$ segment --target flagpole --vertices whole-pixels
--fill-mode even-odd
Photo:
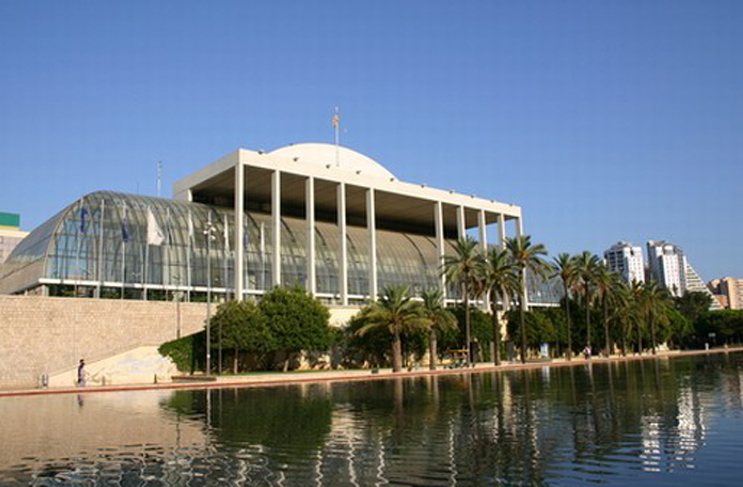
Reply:
[[[161,285],[165,293],[165,300],[168,301],[168,293],[166,287],[166,278],[165,280],[166,269],[168,272],[168,285],[172,284],[172,280],[170,264],[171,258],[170,254],[171,250],[170,248],[171,230],[171,218],[170,207],[166,207],[166,221],[165,226],[167,233],[165,244],[166,248],[164,252],[161,248],[162,261],[161,278]],[[167,259],[167,265],[165,264]]]
[[[265,292],[266,291],[265,286],[265,227],[264,222],[260,222],[260,243],[261,265],[261,281],[260,279],[261,290]]]
[[[149,205],[147,208],[147,238],[145,242],[145,251],[144,266],[142,274],[143,278],[142,281],[142,290],[143,300],[147,302],[147,281],[149,273],[149,251],[150,245],[149,238],[150,228],[149,230],[150,222],[149,222],[151,210]]]
[[[188,226],[187,259],[187,297],[187,301],[191,303],[191,256],[192,250],[193,228],[192,214],[189,208],[188,215]]]
[[[245,291],[248,289],[250,284],[248,279],[246,279],[247,270],[249,266],[249,239],[250,241],[249,232],[250,227],[249,224],[249,217],[246,215],[244,215],[243,219],[240,223],[243,227],[243,241],[239,243],[242,247],[243,254],[247,257],[245,257],[243,272],[243,281],[245,284],[243,291],[243,295],[239,296],[239,300],[243,300]],[[234,245],[239,245],[236,241]]]
[[[226,301],[230,301],[229,300],[230,295],[228,285],[229,281],[228,277],[228,265],[229,243],[229,231],[227,215],[225,214],[223,215],[224,225],[224,245],[223,268],[223,278],[225,291]]]
[[[124,233],[129,231],[126,229],[127,221],[127,209],[126,204],[124,201],[122,205],[123,210],[122,223],[122,249],[121,272],[121,298],[123,301],[125,293],[125,273],[126,267],[125,263],[126,257],[126,243],[128,236]]]
[[[104,276],[103,267],[104,263],[103,254],[103,244],[104,226],[105,204],[105,199],[101,198],[101,208],[99,228],[98,257],[98,285],[97,296],[100,300]]]
[[[84,198],[81,198],[79,202],[78,208],[78,212],[81,219],[81,223],[77,228],[77,240],[75,261],[76,265],[76,275],[74,287],[74,297],[77,297],[80,280],[81,267],[80,262],[80,257],[81,245],[84,232],[82,227],[85,221],[85,217],[83,213],[84,209]]]

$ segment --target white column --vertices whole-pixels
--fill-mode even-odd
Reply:
[[[371,301],[376,301],[378,294],[377,252],[376,247],[375,193],[373,188],[366,189],[366,216],[369,244],[369,293]]]
[[[305,182],[306,219],[307,229],[307,255],[306,259],[307,267],[307,282],[306,289],[314,295],[316,292],[316,250],[315,227],[315,200],[314,179],[311,175]]]
[[[345,183],[342,182],[337,185],[337,217],[338,221],[340,245],[339,266],[339,289],[341,305],[348,305],[347,289],[348,279],[348,269],[346,227],[346,198]]]
[[[234,268],[234,277],[235,299],[242,302],[244,296],[244,249],[244,195],[245,191],[244,170],[242,163],[238,160],[235,167],[234,209],[234,247],[235,251]]]
[[[498,237],[499,239],[498,244],[501,249],[505,249],[506,231],[504,214],[500,213],[497,215],[498,223],[497,221],[498,229]]]
[[[457,221],[458,239],[465,238],[466,234],[465,208],[462,205],[457,208]]]
[[[486,214],[484,209],[479,210],[478,219],[479,242],[482,251],[486,252],[488,247],[486,231]]]
[[[522,289],[523,297],[526,309],[529,309],[529,301],[527,283],[526,273],[525,272],[523,278],[522,283]],[[516,218],[516,226],[515,233],[517,237],[521,237],[523,234],[523,224],[522,219],[520,216]]]
[[[487,237],[486,230],[486,214],[484,209],[480,209],[478,213],[478,221],[479,243],[481,251],[486,256],[488,249]],[[488,294],[486,294],[483,299],[483,309],[487,311],[490,307],[490,299]]]
[[[272,286],[281,286],[281,176],[280,171],[276,170],[272,174],[272,202],[271,206],[272,236],[272,278]]]
[[[436,201],[434,208],[435,236],[438,256],[438,260],[440,276],[440,283],[441,289],[444,299],[446,299],[446,280],[443,272],[441,272],[444,261],[445,249],[444,226],[443,221],[443,205],[441,201]]]

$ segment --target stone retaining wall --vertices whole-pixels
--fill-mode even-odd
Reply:
[[[37,385],[41,374],[55,375],[75,368],[80,358],[85,358],[88,364],[142,346],[158,346],[177,337],[179,324],[177,305],[172,302],[26,296],[0,296],[0,388],[33,387]],[[203,303],[180,303],[180,335],[185,336],[203,329],[207,306]],[[342,327],[359,309],[352,307],[331,308],[331,325]],[[212,312],[216,312],[216,305],[212,304]]]
[[[80,357],[89,362],[102,359],[141,346],[156,346],[176,338],[178,331],[178,314],[175,302],[166,302],[24,296],[0,296],[0,388],[35,386],[41,374],[55,374],[75,367]],[[206,303],[180,303],[180,328],[181,336],[196,332],[203,328],[206,315]]]

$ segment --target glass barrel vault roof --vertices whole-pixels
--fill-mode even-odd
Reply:
[[[217,292],[230,293],[234,282],[234,214],[232,209],[182,201],[105,191],[98,191],[87,195],[67,207],[36,229],[17,246],[0,272],[0,293],[17,293],[44,283],[92,285],[92,286],[203,291],[210,285]],[[438,259],[435,239],[428,235],[376,229],[379,289],[391,284],[408,284],[417,291],[438,286]],[[247,293],[259,293],[271,287],[273,280],[271,273],[273,255],[270,213],[245,212],[245,281]],[[302,218],[281,216],[281,283],[304,285],[307,279],[306,222]],[[316,291],[318,295],[338,295],[338,285],[340,244],[338,228],[335,222],[316,221]],[[348,293],[351,298],[363,298],[369,295],[369,241],[366,227],[348,225],[347,230],[348,265]],[[529,279],[530,299],[539,302],[557,302],[554,286]],[[147,245],[148,215],[150,211],[165,240],[161,245]],[[453,252],[453,240],[445,240],[446,253]],[[213,227],[211,245],[207,243],[206,228]],[[450,289],[450,296],[455,297],[458,290]]]

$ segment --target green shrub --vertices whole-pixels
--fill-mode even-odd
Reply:
[[[162,356],[170,358],[181,372],[189,372],[193,373],[196,370],[205,370],[205,332],[202,331],[197,333],[164,343],[157,349]]]

